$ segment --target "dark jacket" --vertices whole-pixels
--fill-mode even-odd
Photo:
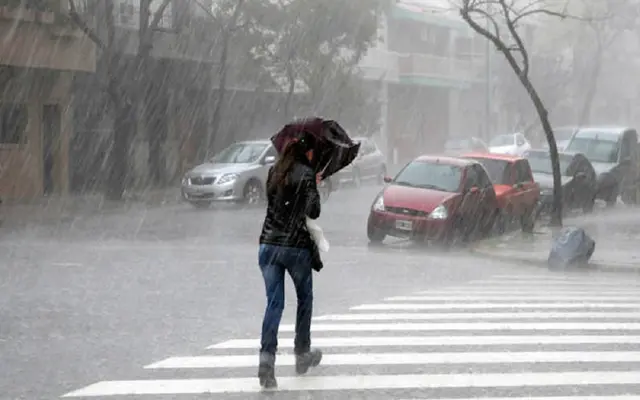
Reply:
[[[311,166],[303,162],[296,162],[292,168],[286,184],[281,190],[269,190],[269,184],[272,178],[273,166],[270,170],[267,182],[267,198],[268,202],[267,211],[260,237],[260,243],[290,247],[314,249],[315,245],[306,227],[306,216],[314,220],[320,216],[320,198],[317,188],[315,174]]]

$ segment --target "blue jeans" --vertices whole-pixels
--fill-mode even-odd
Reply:
[[[297,312],[296,316],[294,350],[295,354],[301,354],[310,351],[310,329],[312,314],[313,296],[311,252],[307,249],[261,244],[259,250],[259,265],[264,279],[267,298],[267,303],[262,326],[261,353],[276,354],[278,342],[277,337],[285,302],[284,276],[286,270],[292,278],[297,296]]]

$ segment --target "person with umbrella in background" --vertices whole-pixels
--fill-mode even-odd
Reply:
[[[347,137],[338,151],[332,150],[324,139],[327,135],[327,122],[317,118],[286,125],[272,140],[280,155],[274,166],[270,169],[267,181],[267,210],[260,237],[259,263],[266,289],[267,303],[262,326],[258,373],[260,384],[263,388],[276,388],[275,361],[278,342],[277,337],[285,302],[284,280],[285,271],[292,277],[297,297],[297,305],[294,346],[296,373],[303,374],[321,362],[322,352],[317,349],[311,349],[310,333],[313,302],[312,270],[319,271],[322,267],[317,247],[307,226],[307,219],[315,220],[320,216],[321,204],[317,186],[321,179],[338,170],[350,163],[356,157],[359,144],[355,144]],[[354,148],[345,157],[342,150]]]

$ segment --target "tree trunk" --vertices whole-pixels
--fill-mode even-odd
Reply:
[[[562,189],[561,175],[558,151],[552,128],[548,118],[548,113],[540,97],[527,76],[519,75],[520,80],[527,91],[533,103],[543,128],[549,148],[552,166],[553,182],[553,209],[551,215],[551,226],[562,226],[562,200],[563,196]]]
[[[225,32],[223,39],[223,45],[220,58],[220,63],[218,71],[219,75],[218,84],[218,94],[211,119],[211,130],[207,135],[207,139],[205,145],[205,158],[208,159],[211,155],[213,137],[217,136],[219,131],[225,98],[226,91],[227,71],[228,47],[229,38]]]
[[[293,66],[291,64],[292,60],[290,59],[288,60],[286,70],[287,68],[288,85],[288,89],[283,112],[284,117],[285,121],[289,121],[291,114],[290,110],[295,88],[296,78],[293,70]]]
[[[219,75],[218,86],[218,96],[213,113],[211,131],[207,133],[207,138],[205,148],[206,159],[209,159],[213,137],[217,135],[220,127],[226,92],[228,65],[228,58],[229,44],[232,34],[237,28],[237,23],[245,0],[238,0],[235,7],[229,23],[223,28],[222,37],[222,46],[220,58],[220,62],[218,71]]]

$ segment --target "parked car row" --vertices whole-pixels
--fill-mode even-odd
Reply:
[[[367,234],[370,242],[381,243],[387,236],[411,238],[415,240],[433,241],[447,246],[458,240],[468,240],[474,236],[487,236],[493,232],[502,233],[517,223],[524,232],[531,232],[540,214],[551,212],[553,197],[553,178],[550,154],[546,149],[529,149],[522,156],[484,152],[472,152],[455,155],[431,155],[420,156],[406,165],[393,179],[385,178],[387,185],[378,195],[373,202],[367,224]],[[559,152],[559,158],[562,178],[563,210],[568,211],[579,209],[586,213],[593,211],[597,193],[601,190],[596,171],[587,157],[583,153]]]
[[[370,242],[381,243],[386,236],[405,237],[422,241],[432,241],[448,246],[458,240],[466,241],[475,236],[488,236],[495,228],[502,229],[507,223],[516,219],[520,221],[523,230],[533,230],[533,219],[539,196],[539,188],[535,182],[527,160],[521,157],[483,153],[470,153],[456,157],[440,155],[421,156],[408,163],[393,179],[386,178],[387,185],[378,195],[373,202],[367,224],[367,234]]]
[[[208,208],[213,202],[229,202],[251,204],[256,204],[265,200],[266,181],[269,169],[276,161],[277,153],[270,140],[254,140],[234,143],[217,154],[205,163],[198,165],[187,172],[181,180],[181,190],[183,199],[198,208]],[[323,201],[327,200],[332,192],[338,189],[341,183],[350,182],[358,186],[365,180],[376,179],[381,185],[387,172],[385,157],[372,139],[364,137],[354,139],[362,143],[358,156],[350,166],[337,174],[322,181],[319,186],[320,195]]]

